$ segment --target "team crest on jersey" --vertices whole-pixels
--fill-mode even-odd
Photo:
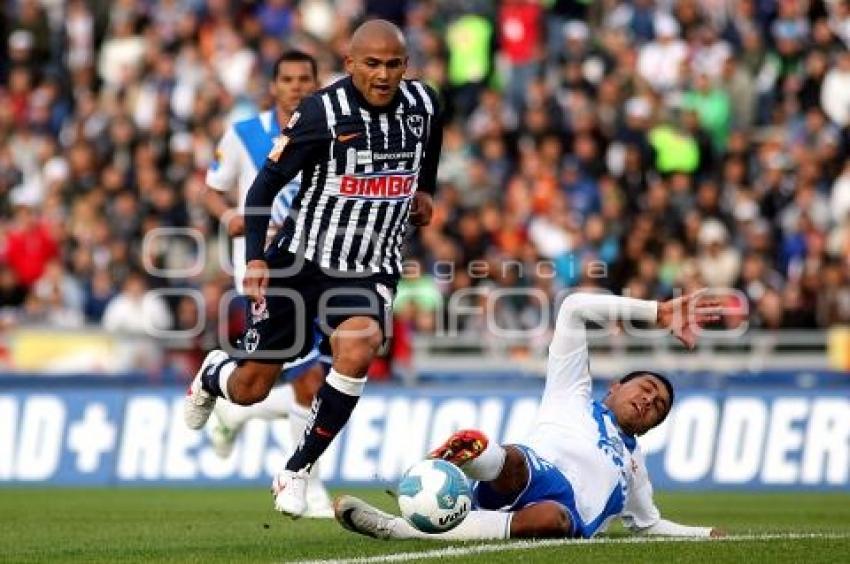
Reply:
[[[291,139],[285,135],[281,135],[274,139],[274,144],[268,156],[269,159],[278,162],[285,148]]]
[[[617,437],[612,437],[610,440],[611,447],[616,454],[620,457],[624,457],[624,445],[622,440]]]
[[[257,330],[252,328],[245,332],[244,339],[243,339],[245,350],[250,353],[255,351],[259,344],[260,340],[260,336]]]
[[[424,121],[422,116],[417,114],[407,116],[406,121],[407,125],[410,130],[417,138],[421,138],[424,130]]]
[[[212,160],[209,168],[214,172],[218,171],[221,165],[223,158],[223,153],[220,149],[216,149],[214,155],[213,160]]]

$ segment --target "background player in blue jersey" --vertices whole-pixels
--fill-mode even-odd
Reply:
[[[311,468],[346,423],[363,390],[369,365],[387,337],[394,290],[402,271],[402,244],[408,221],[420,226],[429,223],[442,138],[441,112],[435,92],[417,80],[403,80],[408,58],[402,32],[390,22],[374,19],[360,26],[352,36],[345,66],[350,75],[304,99],[270,151],[246,198],[246,294],[253,300],[252,323],[244,338],[244,353],[238,359],[222,351],[211,351],[192,383],[184,405],[184,418],[190,429],[204,426],[218,397],[247,405],[263,400],[273,385],[282,364],[307,353],[313,345],[314,321],[318,317],[328,351],[333,353],[333,367],[313,402],[313,412],[301,443],[272,484],[276,510],[294,516],[305,515],[307,479]],[[301,172],[303,179],[288,216],[266,252],[265,246],[270,206],[279,189]]]
[[[284,53],[276,62],[275,69],[269,88],[274,104],[269,110],[230,125],[217,146],[215,158],[206,175],[205,205],[210,213],[219,219],[232,239],[231,262],[237,291],[244,292],[245,263],[244,210],[247,193],[266,157],[302,99],[318,88],[317,63],[309,54],[297,51]],[[319,360],[318,348],[314,348],[305,356],[284,365],[283,376],[284,383],[274,388],[265,399],[252,405],[244,406],[225,401],[218,402],[210,420],[209,433],[216,453],[223,458],[230,456],[239,433],[246,422],[252,418],[271,419],[288,418],[293,444],[297,444],[304,432],[311,402],[323,382],[326,369]],[[329,497],[318,476],[318,468],[313,468],[308,485],[306,517],[333,517]],[[277,228],[283,224],[300,184],[300,174],[278,191],[272,207],[271,226]]]
[[[622,320],[654,323],[672,333],[690,348],[695,344],[698,324],[718,318],[718,303],[697,293],[661,303],[607,295],[577,293],[567,298],[560,309],[549,353],[546,383],[537,418],[527,439],[521,444],[503,446],[489,442],[482,432],[471,430],[457,432],[430,455],[456,463],[476,483],[473,489],[473,512],[451,532],[430,535],[416,530],[402,518],[389,515],[352,496],[342,496],[336,503],[337,518],[344,527],[365,535],[388,539],[422,538],[464,540],[528,537],[560,537],[589,538],[605,530],[611,520],[619,516],[628,529],[637,533],[674,536],[722,536],[716,528],[685,526],[662,518],[653,500],[653,488],[636,438],[664,421],[674,401],[673,389],[666,377],[650,371],[634,371],[613,384],[602,402],[592,400],[585,321]]]

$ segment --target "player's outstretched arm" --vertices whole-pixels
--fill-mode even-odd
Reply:
[[[719,301],[709,296],[703,290],[664,302],[644,300],[598,293],[575,293],[565,299],[559,311],[551,348],[552,352],[561,356],[566,356],[586,346],[585,322],[590,321],[604,322],[615,320],[644,321],[667,329],[690,349],[695,344],[699,325],[718,318],[720,310]]]
[[[585,347],[587,341],[585,325],[588,321],[605,322],[615,320],[623,320],[642,321],[651,323],[656,321],[658,316],[658,302],[599,293],[579,293],[572,294],[565,299],[560,308],[556,322],[555,329],[550,351],[558,356],[567,356]]]

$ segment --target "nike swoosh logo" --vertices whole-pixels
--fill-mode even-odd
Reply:
[[[329,438],[333,437],[333,433],[321,427],[317,426],[314,429],[316,433],[317,434],[322,437]]]
[[[336,139],[340,142],[346,142],[356,138],[360,136],[362,134],[359,132],[354,132],[356,133],[343,134],[339,134]]]

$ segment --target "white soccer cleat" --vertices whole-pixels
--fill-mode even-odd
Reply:
[[[335,518],[344,528],[353,532],[378,539],[387,539],[394,538],[394,530],[396,522],[399,518],[374,507],[359,498],[347,495],[343,495],[335,500],[334,505]]]
[[[276,510],[294,518],[298,518],[304,516],[307,510],[307,484],[309,477],[308,470],[304,469],[294,472],[283,468],[277,475],[272,482],[271,491],[275,498],[274,506]]]
[[[221,402],[216,402],[214,409],[210,417],[209,434],[210,439],[213,449],[217,456],[223,459],[229,458],[232,453],[237,439],[241,430],[242,425],[230,421],[227,416],[227,403],[223,401]]]
[[[311,475],[307,481],[307,491],[306,496],[307,508],[303,516],[306,518],[323,519],[333,519],[335,515],[330,496],[319,478]]]
[[[203,389],[201,377],[204,372],[222,362],[228,358],[228,354],[221,350],[214,350],[208,353],[190,385],[184,400],[184,420],[189,429],[198,430],[204,427],[212,412],[217,398]]]

